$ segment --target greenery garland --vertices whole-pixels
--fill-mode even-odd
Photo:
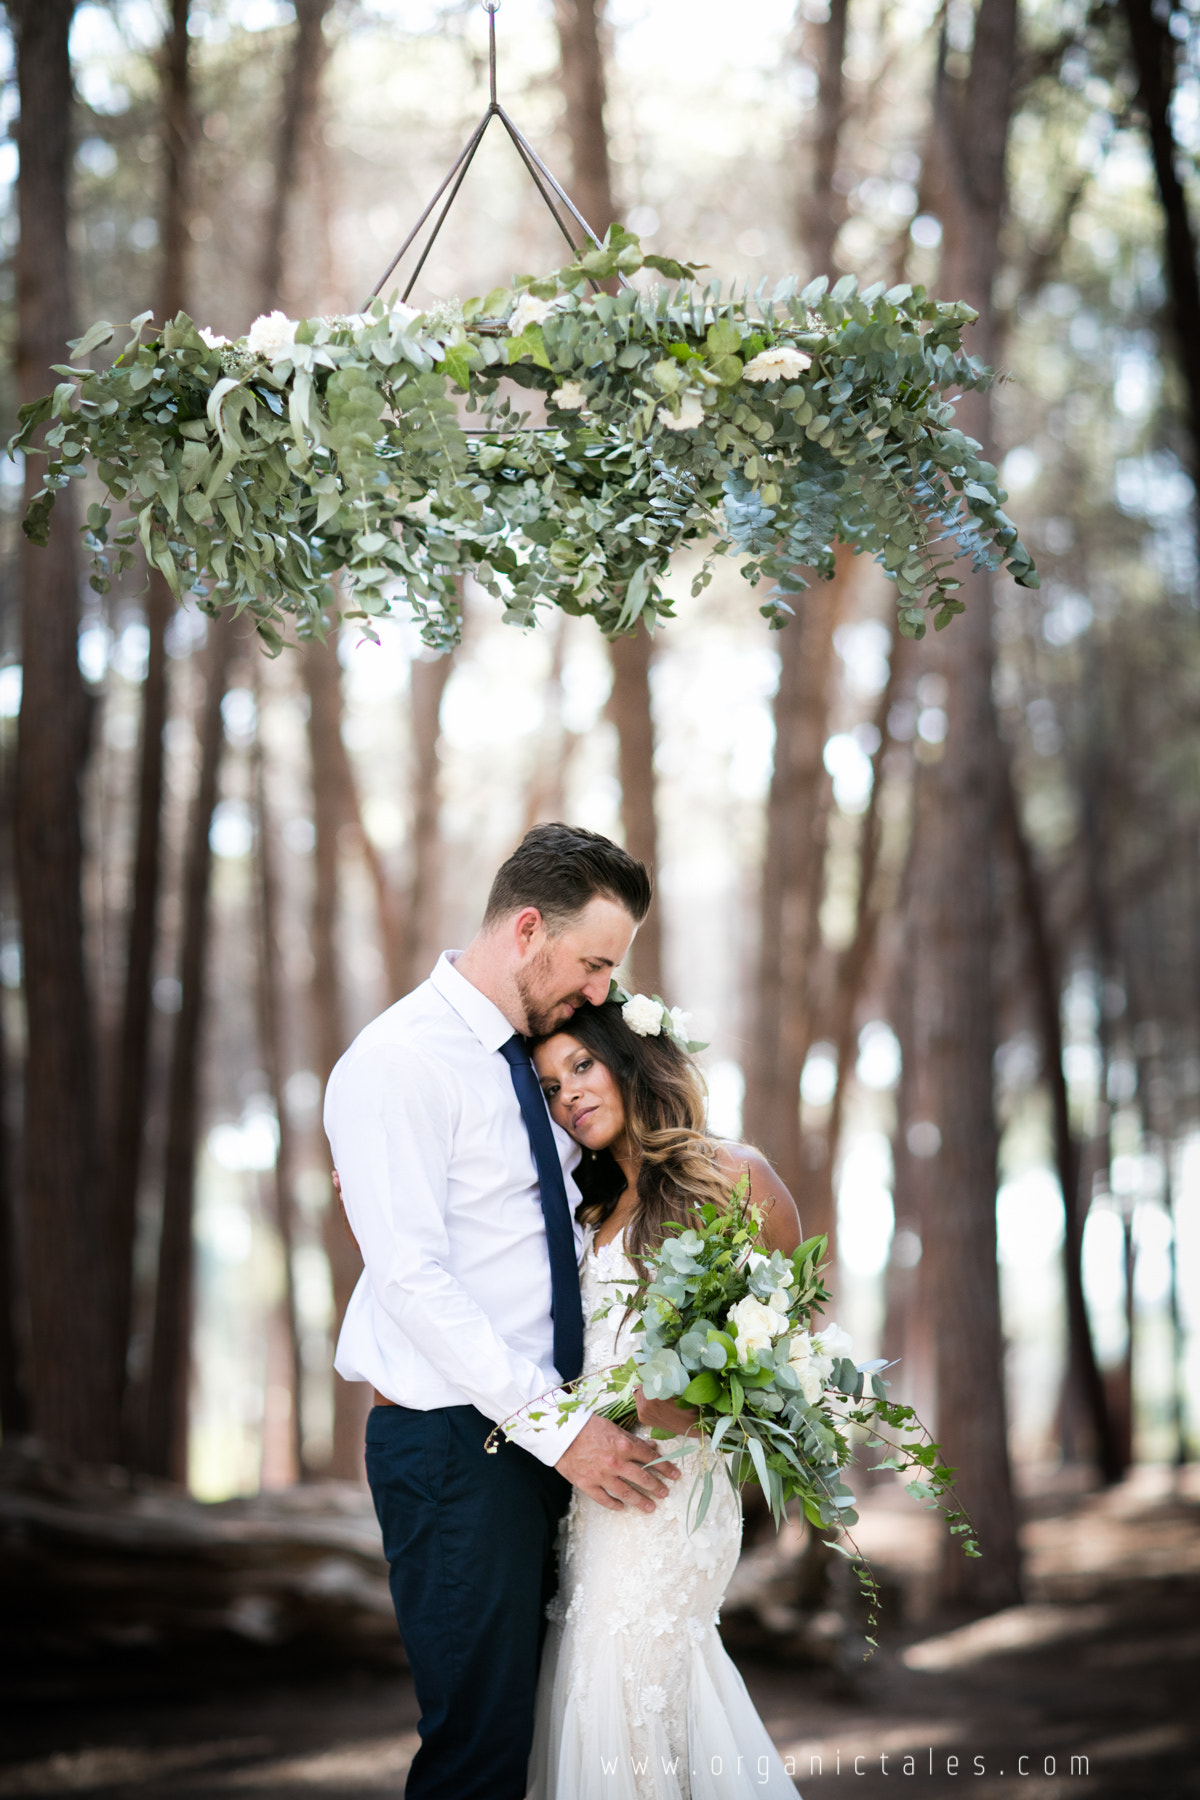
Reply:
[[[232,344],[180,316],[160,329],[143,313],[111,368],[58,366],[55,392],[23,410],[10,448],[35,453],[34,432],[48,419],[46,482],[27,510],[25,532],[44,544],[56,490],[92,472],[128,514],[112,529],[109,505],[89,505],[85,533],[98,592],[132,564],[136,540],[179,597],[190,590],[210,614],[226,604],[248,609],[272,652],[290,616],[301,639],[325,631],[334,612],[369,623],[403,598],[434,648],[458,641],[462,576],[470,574],[503,603],[505,621],[529,627],[540,605],[592,616],[609,636],[671,614],[661,582],[679,545],[707,540],[708,555],[692,591],[707,585],[715,556],[731,552],[767,596],[760,611],[777,628],[810,574],[829,575],[836,543],[873,555],[898,588],[900,630],[913,637],[963,611],[953,567],[961,556],[1036,587],[1034,565],[1005,512],[996,470],[954,423],[947,390],[987,387],[993,376],[961,347],[961,328],[977,316],[965,303],[940,304],[910,285],[859,291],[854,277],[723,294],[719,283],[699,289],[697,268],[643,253],[637,239],[615,226],[603,243],[555,274],[422,313],[378,300],[360,316],[292,321],[272,313]],[[643,269],[682,285],[589,293],[587,286]],[[543,400],[548,427],[535,428],[501,384],[528,389]],[[104,322],[70,345],[77,364],[114,335]]]

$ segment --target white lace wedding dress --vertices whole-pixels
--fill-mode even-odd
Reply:
[[[653,1513],[608,1510],[576,1492],[564,1521],[560,1578],[541,1670],[527,1800],[733,1800],[734,1796],[765,1796],[767,1800],[795,1800],[796,1792],[716,1631],[718,1609],[740,1553],[741,1502],[716,1458],[709,1458],[714,1478],[711,1502],[703,1522],[689,1533],[686,1515],[702,1453],[680,1457],[681,1477]],[[635,1274],[618,1238],[595,1250],[589,1238],[582,1265],[586,1375],[609,1367],[628,1355],[622,1298]],[[608,1316],[595,1320],[595,1312],[616,1297]]]

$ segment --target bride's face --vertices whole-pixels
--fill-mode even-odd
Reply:
[[[625,1129],[625,1112],[619,1088],[609,1069],[567,1032],[560,1032],[536,1048],[533,1059],[553,1119],[584,1147],[595,1151],[613,1145]]]

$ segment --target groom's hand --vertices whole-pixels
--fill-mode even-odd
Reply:
[[[654,1512],[654,1501],[665,1497],[668,1492],[663,1476],[670,1480],[678,1479],[679,1471],[675,1464],[659,1462],[657,1446],[637,1438],[608,1420],[595,1415],[590,1418],[556,1465],[557,1471],[589,1497],[610,1510],[621,1510],[627,1507],[647,1513]]]

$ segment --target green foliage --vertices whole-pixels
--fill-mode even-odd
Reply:
[[[661,581],[678,546],[705,540],[711,554],[736,553],[773,628],[784,623],[811,573],[829,575],[837,542],[874,556],[896,585],[902,631],[917,636],[962,610],[953,569],[960,555],[1036,586],[1032,562],[1004,512],[995,470],[954,424],[946,389],[985,386],[991,375],[960,347],[969,307],[937,303],[910,288],[781,284],[771,297],[696,287],[696,269],[643,253],[636,240],[615,226],[603,245],[555,274],[424,316],[377,301],[367,315],[303,321],[268,353],[208,342],[184,314],[158,330],[145,314],[110,369],[62,366],[55,394],[24,412],[12,446],[36,451],[34,432],[48,420],[46,481],[25,518],[28,535],[43,543],[55,490],[91,472],[133,519],[145,553],[177,593],[195,592],[207,610],[248,607],[272,642],[290,620],[302,639],[325,631],[340,573],[349,616],[368,621],[402,599],[436,648],[458,640],[460,579],[469,572],[503,603],[506,621],[528,627],[542,606],[590,616],[611,636],[670,613]],[[683,286],[588,295],[586,281],[648,268]],[[99,591],[133,560],[128,531],[114,548],[88,538]],[[506,380],[544,397],[550,429],[534,430],[500,390]],[[98,325],[72,346],[78,364],[112,333]],[[753,358],[782,354],[780,375],[756,379]],[[483,428],[464,428],[455,396],[463,397]]]
[[[852,1560],[868,1607],[868,1633],[877,1623],[878,1584],[847,1531],[857,1520],[854,1496],[844,1481],[855,1428],[886,1455],[877,1467],[916,1472],[906,1489],[914,1498],[940,1508],[968,1556],[980,1554],[969,1521],[953,1496],[953,1474],[912,1408],[889,1401],[879,1362],[863,1364],[824,1351],[817,1317],[829,1297],[822,1278],[826,1238],[807,1239],[789,1257],[757,1249],[762,1215],[746,1205],[747,1181],[742,1179],[724,1208],[709,1203],[698,1209],[692,1225],[673,1224],[649,1263],[650,1278],[619,1302],[634,1313],[635,1348],[627,1362],[576,1384],[555,1403],[560,1420],[586,1405],[625,1426],[636,1424],[636,1390],[640,1386],[648,1400],[676,1400],[696,1409],[703,1450],[689,1505],[689,1528],[702,1522],[711,1499],[715,1451],[724,1453],[726,1474],[736,1483],[757,1479],[778,1527],[793,1500],[813,1527],[837,1534],[829,1541]],[[774,1321],[770,1339],[746,1336],[743,1308]],[[503,1424],[488,1438],[489,1449],[502,1441]],[[671,1440],[672,1432],[655,1429],[652,1436]]]

